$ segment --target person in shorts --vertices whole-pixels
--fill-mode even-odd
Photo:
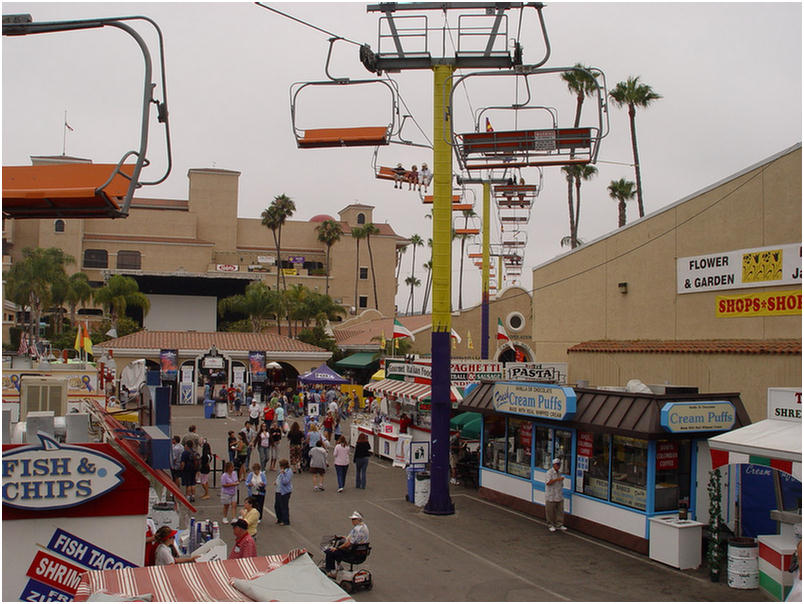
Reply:
[[[240,482],[236,471],[232,463],[228,462],[224,467],[224,471],[221,477],[221,502],[223,506],[223,514],[222,523],[225,524],[229,523],[228,514],[229,508],[231,507],[233,517],[236,517],[236,508],[237,488]]]
[[[171,476],[176,486],[181,486],[180,480],[181,476],[181,458],[184,448],[181,443],[181,438],[179,435],[175,435],[172,440],[171,455]]]
[[[324,475],[328,466],[327,459],[327,453],[322,440],[318,440],[310,450],[310,471],[312,475],[313,491],[324,491]]]

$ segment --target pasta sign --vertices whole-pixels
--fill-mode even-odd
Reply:
[[[4,453],[2,461],[2,495],[3,505],[24,509],[48,510],[72,507],[94,499],[115,488],[123,482],[120,475],[124,470],[124,466],[111,457],[86,447],[62,445],[46,434],[41,432],[37,434],[41,444],[18,448]]]

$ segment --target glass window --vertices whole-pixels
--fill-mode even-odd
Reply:
[[[368,278],[368,267],[360,267],[359,270],[359,279],[362,280],[367,280]]]
[[[361,213],[358,213],[357,216],[357,224],[365,224],[365,214]]]
[[[106,250],[98,249],[88,249],[84,251],[84,256],[83,265],[87,268],[108,268],[108,254]]]
[[[494,470],[505,471],[505,461],[506,443],[505,439],[506,431],[506,420],[504,416],[497,415],[493,416],[486,416],[484,419],[484,437],[483,466]]]
[[[691,440],[659,440],[656,444],[656,473],[655,500],[654,509],[658,512],[678,509],[679,499],[686,499],[689,505],[690,488]]]
[[[552,439],[553,437],[553,430],[543,426],[536,426],[536,434],[535,457],[534,466],[545,470],[549,469],[551,465],[553,445]]]
[[[586,432],[578,432],[578,444],[576,466],[576,491],[597,498],[608,500],[609,494],[609,473],[610,439],[609,435]]]
[[[642,510],[646,510],[646,490],[647,474],[648,440],[620,436],[613,436],[613,454],[611,492],[611,502]]]
[[[514,418],[508,418],[508,460],[507,473],[522,477],[529,478],[531,469],[531,448],[533,424],[529,420]]]
[[[122,250],[117,253],[117,268],[122,269],[137,270],[141,269],[141,255],[139,251]]]
[[[368,296],[359,296],[359,308],[367,308],[368,306]]]
[[[62,233],[65,232],[65,224],[64,220],[60,219],[57,219],[54,224],[54,232],[58,233]]]
[[[561,458],[561,465],[560,470],[562,473],[569,474],[571,470],[572,432],[568,431],[549,428],[542,426],[536,426],[536,433],[535,458],[535,467],[547,470],[552,466],[552,459],[557,458]]]

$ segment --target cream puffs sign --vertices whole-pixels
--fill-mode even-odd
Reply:
[[[548,384],[517,382],[497,382],[492,389],[492,400],[496,411],[506,413],[561,420],[570,418],[576,412],[576,396],[572,388]]]
[[[38,432],[40,444],[17,448],[4,452],[2,459],[2,505],[23,509],[49,510],[76,506],[96,498],[117,487],[122,481],[121,474],[125,467],[110,456],[85,447],[60,444],[47,434]]]

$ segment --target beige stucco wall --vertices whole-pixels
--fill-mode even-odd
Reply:
[[[533,342],[537,359],[569,360],[569,381],[587,380],[593,385],[623,385],[628,379],[639,378],[646,382],[697,385],[703,390],[741,392],[752,419],[764,418],[766,390],[771,386],[801,386],[801,357],[773,355],[622,354],[582,353],[568,354],[567,349],[580,342],[592,340],[685,340],[730,339],[760,340],[801,339],[801,316],[719,318],[715,316],[715,296],[764,291],[800,290],[800,286],[784,286],[686,294],[676,294],[676,258],[774,245],[801,243],[801,146],[625,227],[608,236],[577,249],[533,270]],[[627,293],[621,294],[618,283],[627,282]]]
[[[14,243],[11,258],[20,259],[24,247],[59,247],[76,259],[76,263],[68,268],[68,272],[84,271],[92,281],[101,282],[105,274],[117,272],[117,253],[122,250],[141,251],[142,267],[140,271],[119,271],[150,274],[169,274],[176,273],[261,279],[273,288],[276,283],[276,266],[269,267],[269,272],[248,272],[248,266],[257,264],[257,256],[276,256],[272,231],[261,224],[261,218],[237,218],[239,172],[214,169],[193,169],[188,172],[189,199],[184,205],[168,201],[163,204],[173,209],[134,207],[126,219],[65,220],[65,233],[54,233],[54,221],[50,219],[9,221],[7,233]],[[368,278],[358,280],[358,298],[355,298],[356,241],[351,237],[351,228],[357,225],[358,214],[363,214],[366,223],[374,221],[374,206],[351,203],[340,212],[340,219],[346,222],[341,240],[332,246],[329,291],[334,300],[347,308],[358,307],[359,296],[367,296],[367,308],[375,308],[375,301],[370,268]],[[377,306],[384,315],[393,316],[397,284],[395,277],[396,247],[402,239],[384,224],[384,234],[372,236],[371,241],[377,285]],[[291,219],[282,228],[281,252],[283,257],[297,256],[326,265],[326,247],[318,241],[316,229],[319,223]],[[299,265],[297,275],[284,278],[287,285],[301,284],[321,293],[326,292],[326,277],[310,274]],[[83,267],[83,254],[86,249],[105,249],[110,256],[107,270]],[[360,266],[371,267],[367,244],[364,239],[360,245]],[[216,271],[218,264],[237,264],[240,270],[234,274]]]

